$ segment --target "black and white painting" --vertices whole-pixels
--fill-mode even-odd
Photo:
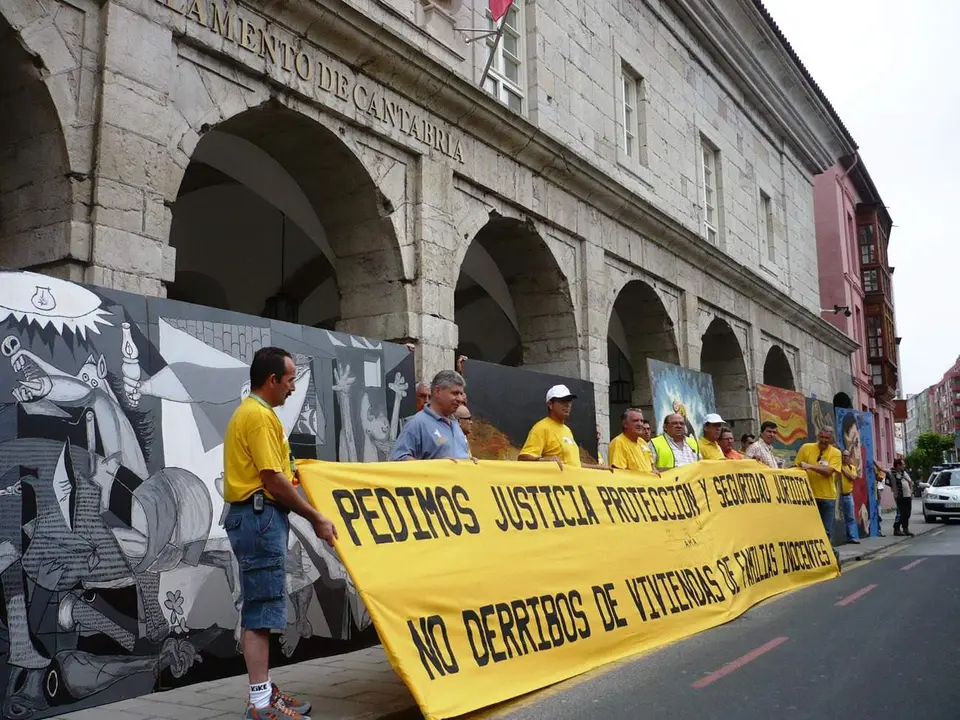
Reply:
[[[258,348],[276,344],[293,353],[297,369],[296,392],[277,412],[297,457],[366,462],[386,459],[402,418],[413,411],[413,359],[405,347],[182,303],[84,286],[28,272],[0,271],[0,682],[4,688],[0,718],[41,718],[242,670],[237,647],[239,594],[236,564],[223,529],[223,435],[230,415],[249,391],[249,363]],[[277,640],[276,657],[293,661],[376,642],[370,619],[337,554],[318,541],[307,522],[292,515],[288,565],[289,626]]]

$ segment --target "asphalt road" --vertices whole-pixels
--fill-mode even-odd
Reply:
[[[839,718],[954,720],[960,717],[960,525],[951,525],[894,547],[894,553],[848,569],[840,578],[794,592],[761,605],[730,623],[611,669],[554,687],[495,716],[512,720],[620,719],[665,718],[672,720],[768,720],[779,717],[828,719]]]

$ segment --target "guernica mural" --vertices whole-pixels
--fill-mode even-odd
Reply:
[[[161,299],[84,286],[28,272],[0,271],[0,676],[3,718],[41,718],[241,670],[237,646],[239,593],[236,564],[222,527],[222,442],[227,420],[249,389],[248,365],[258,347],[278,344],[294,354],[297,368],[296,392],[278,412],[296,457],[354,461],[385,460],[402,420],[414,412],[413,360],[406,347]],[[371,621],[337,555],[316,539],[308,523],[293,515],[287,566],[291,624],[279,639],[279,652],[291,661],[338,651],[346,641],[375,642]]]

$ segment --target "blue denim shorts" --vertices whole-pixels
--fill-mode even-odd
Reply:
[[[232,504],[224,521],[224,526],[233,551],[238,561],[242,599],[241,628],[253,630],[285,630],[287,623],[286,572],[286,558],[289,528],[287,511],[267,503],[261,513],[254,512],[252,503]]]

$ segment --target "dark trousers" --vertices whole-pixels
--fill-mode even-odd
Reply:
[[[905,497],[896,499],[898,512],[897,517],[894,523],[894,532],[902,528],[904,533],[909,531],[909,522],[912,510],[912,497]]]

